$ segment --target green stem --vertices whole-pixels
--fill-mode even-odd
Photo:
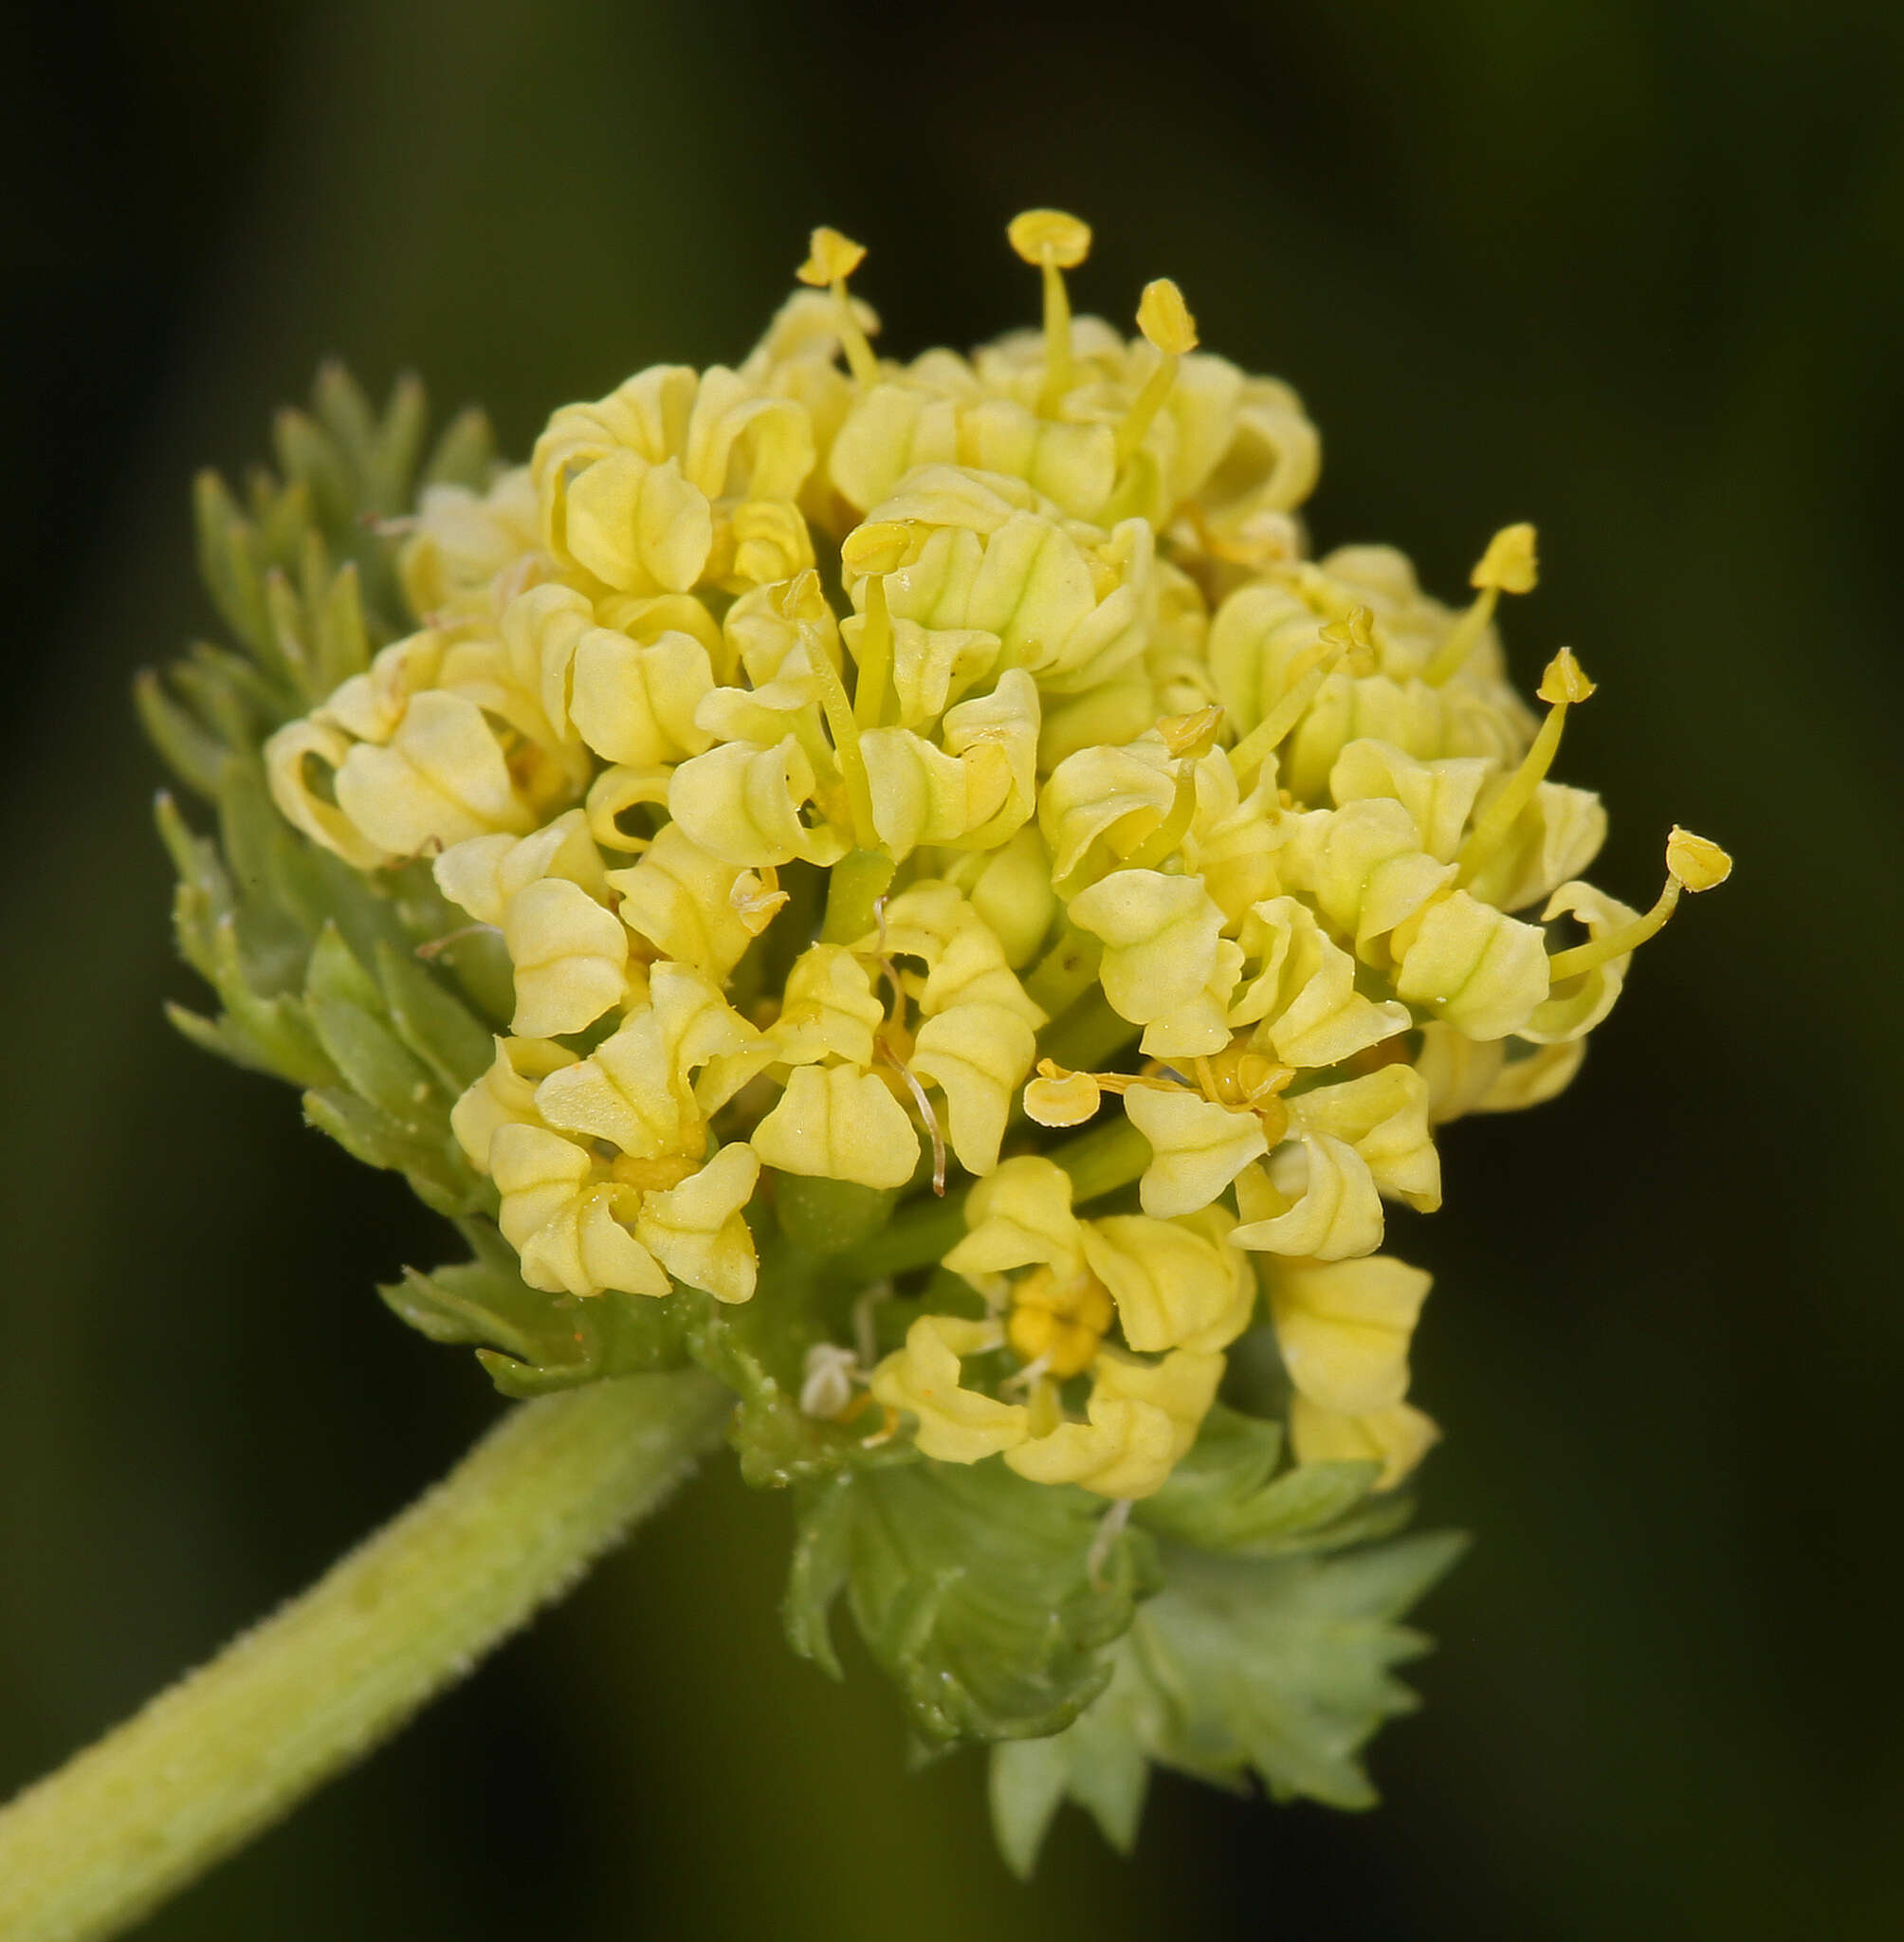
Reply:
[[[731,1398],[723,1387],[697,1374],[623,1379],[516,1407],[446,1479],[300,1597],[0,1811],[0,1933],[10,1942],[86,1942],[120,1932],[398,1729],[420,1706],[572,1584],[632,1522],[654,1508],[718,1437]]]

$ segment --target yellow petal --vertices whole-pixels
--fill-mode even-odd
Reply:
[[[708,749],[713,738],[695,724],[696,709],[714,686],[706,647],[686,632],[667,632],[650,645],[638,645],[623,634],[596,627],[581,636],[575,651],[571,711],[577,731],[595,753],[611,762],[645,767],[680,760]]]
[[[993,1169],[1010,1115],[1013,1096],[1030,1071],[1036,1051],[1034,1030],[1017,1010],[991,1003],[962,1003],[925,1019],[919,1029],[909,1064],[919,1075],[941,1088],[947,1099],[949,1142],[962,1167],[976,1176]]]
[[[1112,1499],[1143,1498],[1158,1491],[1190,1446],[1214,1399],[1225,1358],[1178,1349],[1154,1366],[1106,1349],[1098,1358],[1086,1424],[1064,1423],[1041,1437],[1005,1451],[1008,1465],[1034,1481],[1077,1484]]]
[[[1016,1446],[1027,1437],[1029,1413],[1022,1403],[1005,1403],[962,1386],[961,1358],[993,1350],[1003,1343],[1003,1329],[997,1322],[979,1322],[930,1314],[919,1317],[909,1327],[905,1347],[884,1360],[874,1370],[870,1386],[874,1399],[888,1408],[907,1412],[917,1419],[916,1444],[923,1454],[935,1460],[970,1463]]]
[[[1085,1223],[1083,1240],[1088,1264],[1113,1295],[1126,1340],[1134,1348],[1148,1351],[1185,1347],[1203,1352],[1226,1347],[1248,1325],[1254,1308],[1254,1275],[1249,1261],[1206,1222],[1162,1220],[1137,1215],[1108,1217]]]
[[[564,878],[547,877],[524,887],[509,901],[503,930],[514,970],[516,1008],[511,1029],[523,1035],[545,1036],[582,1031],[626,996],[629,934],[619,919],[593,899],[580,886]]]
[[[782,1098],[753,1131],[752,1143],[761,1161],[782,1172],[851,1181],[878,1189],[897,1188],[911,1179],[921,1148],[911,1121],[880,1077],[849,1066],[801,1066],[791,1072]]]
[[[464,1091],[450,1110],[451,1129],[464,1152],[480,1171],[488,1172],[490,1140],[498,1127],[506,1124],[540,1125],[534,1102],[535,1087],[547,1073],[577,1061],[577,1054],[549,1039],[495,1037],[496,1055],[490,1067]]]
[[[1544,932],[1477,901],[1466,891],[1455,890],[1427,909],[1401,957],[1396,986],[1398,996],[1477,1039],[1502,1037],[1524,1027],[1549,991]]]
[[[1299,1394],[1292,1400],[1290,1421],[1292,1446],[1299,1463],[1336,1461],[1373,1461],[1382,1465],[1376,1488],[1387,1491],[1404,1480],[1440,1434],[1429,1416],[1404,1402],[1355,1418],[1326,1410]]]
[[[1244,1167],[1269,1149],[1261,1122],[1253,1111],[1236,1111],[1180,1088],[1133,1086],[1125,1095],[1125,1113],[1152,1147],[1153,1157],[1139,1184],[1144,1212],[1163,1218],[1193,1213],[1212,1203]]]
[[[743,1303],[753,1294],[759,1268],[752,1237],[741,1211],[751,1198],[759,1172],[759,1160],[747,1145],[724,1145],[706,1165],[671,1189],[644,1193],[635,1226],[636,1237],[678,1282],[706,1291],[724,1303]]]
[[[1389,1256],[1331,1263],[1279,1263],[1269,1278],[1269,1301],[1285,1366],[1297,1392],[1320,1406],[1341,1414],[1362,1415],[1401,1402],[1408,1391],[1408,1346],[1432,1281],[1427,1273]]]

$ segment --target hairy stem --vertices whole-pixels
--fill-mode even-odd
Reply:
[[[610,1382],[514,1408],[449,1476],[293,1602],[0,1811],[0,1933],[10,1942],[82,1942],[119,1933],[395,1731],[418,1708],[571,1585],[633,1522],[655,1507],[718,1437],[731,1398],[700,1373]]]

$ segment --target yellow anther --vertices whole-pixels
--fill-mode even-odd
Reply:
[[[1332,621],[1319,629],[1317,645],[1290,665],[1290,684],[1268,712],[1231,751],[1232,767],[1241,786],[1249,788],[1269,755],[1291,733],[1330,674],[1346,659],[1351,672],[1370,672],[1375,656],[1369,627],[1372,617],[1366,608],[1355,608],[1343,621]]]
[[[824,287],[845,279],[865,260],[866,247],[829,227],[821,226],[811,231],[809,257],[796,273],[799,281],[812,286]]]
[[[1257,1108],[1282,1092],[1295,1076],[1295,1070],[1252,1049],[1248,1034],[1238,1034],[1227,1048],[1217,1053],[1198,1058],[1194,1063],[1205,1096],[1221,1105]]]
[[[1084,262],[1091,241],[1090,228],[1067,212],[1040,208],[1020,213],[1008,227],[1008,241],[1021,259],[1042,270],[1045,313],[1046,372],[1038,401],[1039,412],[1050,413],[1070,388],[1072,374],[1070,304],[1061,271]]]
[[[744,870],[736,878],[729,894],[729,902],[750,935],[759,936],[790,900],[789,893],[778,888],[777,872],[771,867],[761,871]]]
[[[1180,357],[1195,349],[1199,340],[1195,321],[1177,284],[1171,279],[1159,279],[1145,284],[1135,318],[1141,332],[1149,342],[1167,357]]]
[[[797,624],[824,626],[831,613],[817,571],[808,568],[794,576],[779,592],[777,602],[783,617]]]
[[[1531,523],[1520,522],[1502,529],[1495,534],[1471,576],[1470,585],[1477,589],[1493,589],[1519,595],[1531,591],[1537,583],[1536,530]]]
[[[1354,606],[1342,618],[1329,621],[1319,630],[1319,642],[1343,650],[1347,671],[1358,678],[1374,674],[1380,670],[1379,652],[1373,632],[1374,617],[1372,610],[1364,606]]]
[[[1115,444],[1119,467],[1126,465],[1139,448],[1168,395],[1176,378],[1179,358],[1197,345],[1195,323],[1175,283],[1165,278],[1146,284],[1136,317],[1141,333],[1162,355],[1118,428]]]
[[[841,557],[844,567],[854,576],[882,575],[898,569],[914,536],[913,522],[903,521],[884,521],[862,523],[842,541]]]
[[[1688,891],[1695,894],[1715,887],[1727,880],[1732,870],[1732,858],[1720,846],[1675,825],[1669,834],[1666,851],[1667,868],[1673,878]]]
[[[1585,675],[1569,648],[1562,648],[1547,667],[1537,691],[1538,698],[1550,704],[1584,702],[1596,691],[1596,685]]]
[[[1034,266],[1075,267],[1086,260],[1093,238],[1090,228],[1075,216],[1054,209],[1034,209],[1020,213],[1008,225],[1007,233],[1012,248],[1023,261]]]
[[[809,568],[790,580],[778,597],[781,614],[798,626],[807,649],[806,658],[816,687],[846,793],[856,849],[874,852],[881,848],[873,818],[870,788],[852,705],[833,656],[837,648],[835,621],[815,572]]]
[[[1518,769],[1480,815],[1456,857],[1459,885],[1469,884],[1506,840],[1519,817],[1532,800],[1558,753],[1567,707],[1591,696],[1596,690],[1568,648],[1563,648],[1548,664],[1537,693],[1551,705],[1547,716]]]
[[[866,248],[837,230],[822,226],[811,231],[809,257],[796,272],[797,279],[810,286],[832,288],[837,314],[836,326],[853,377],[863,383],[877,377],[878,362],[854,313],[847,288],[847,278],[865,260]]]
[[[1213,705],[1195,712],[1160,719],[1154,726],[1173,757],[1199,756],[1212,746],[1224,712],[1220,705]]]
[[[1050,1266],[1040,1266],[1013,1288],[1015,1305],[1007,1326],[1007,1337],[1013,1348],[1028,1362],[1041,1363],[1043,1371],[1062,1381],[1089,1367],[1116,1315],[1110,1292],[1089,1270],[1062,1276]]]
[[[1492,617],[1500,592],[1521,594],[1530,591],[1537,584],[1536,534],[1533,525],[1523,522],[1497,531],[1471,576],[1471,584],[1479,590],[1475,600],[1455,622],[1449,634],[1423,671],[1423,680],[1438,687],[1459,671]]]
[[[1039,1062],[1038,1076],[1028,1083],[1024,1090],[1024,1106],[1028,1116],[1040,1125],[1056,1127],[1081,1125],[1094,1116],[1102,1102],[1102,1090],[1093,1075],[1084,1072],[1068,1072],[1048,1058]]]
[[[1654,907],[1643,915],[1584,944],[1553,955],[1549,962],[1549,981],[1552,986],[1637,948],[1659,931],[1672,916],[1683,891],[1699,892],[1724,883],[1732,868],[1731,856],[1717,845],[1674,826],[1665,848],[1669,879]]]

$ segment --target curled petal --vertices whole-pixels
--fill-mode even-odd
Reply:
[[[1540,1044],[1557,1044],[1580,1039],[1605,1017],[1619,998],[1632,955],[1629,951],[1573,978],[1534,1008],[1518,1031],[1518,1035]],[[1542,914],[1545,923],[1565,914],[1581,920],[1592,939],[1634,921],[1639,913],[1584,882],[1573,882],[1557,889]]]
[[[973,1175],[984,1175],[996,1167],[1015,1092],[1030,1072],[1036,1049],[1033,1028],[1018,1011],[991,1003],[962,1003],[923,1021],[909,1063],[917,1073],[940,1087],[947,1099],[949,1141],[961,1165]]]
[[[1020,1475],[1038,1482],[1077,1484],[1112,1499],[1141,1498],[1158,1491],[1189,1448],[1215,1398],[1225,1358],[1180,1348],[1154,1365],[1108,1349],[1099,1352],[1086,1423],[1065,1422],[1042,1436],[1006,1449],[1006,1462]]]
[[[1355,961],[1322,932],[1311,910],[1292,897],[1281,896],[1255,904],[1243,926],[1242,944],[1247,959],[1260,966],[1236,998],[1228,1017],[1232,1026],[1258,1025],[1254,1042],[1267,1045],[1281,1062],[1297,1067],[1327,1067],[1406,1030],[1412,1020],[1406,1007],[1395,1001],[1367,999],[1354,988]]]
[[[788,973],[783,1004],[771,1034],[776,1057],[789,1064],[807,1064],[831,1056],[863,1068],[871,1065],[875,1055],[874,1034],[884,1018],[884,1010],[872,992],[869,969],[845,947],[819,943],[803,953]]]
[[[1348,1143],[1327,1134],[1304,1134],[1275,1150],[1267,1179],[1257,1168],[1246,1169],[1236,1182],[1241,1221],[1230,1237],[1237,1247],[1287,1255],[1336,1260],[1369,1254],[1381,1245],[1384,1225],[1380,1197],[1367,1163]]]
[[[1405,1402],[1361,1416],[1347,1416],[1327,1410],[1298,1394],[1292,1399],[1290,1420],[1291,1441],[1298,1462],[1372,1461],[1382,1465],[1376,1488],[1387,1491],[1404,1480],[1440,1436],[1432,1419]]]
[[[450,1127],[464,1152],[480,1171],[488,1172],[490,1141],[497,1128],[505,1124],[540,1125],[534,1099],[536,1086],[550,1072],[577,1061],[577,1054],[549,1039],[495,1037],[496,1055],[490,1067],[464,1091],[450,1110]]]
[[[1199,880],[1144,870],[1115,871],[1079,894],[1069,907],[1072,922],[1106,943],[1100,980],[1108,1001],[1122,1017],[1147,1027],[1143,1047],[1156,1056],[1196,1055],[1217,1052],[1230,1041],[1226,1012],[1242,954],[1236,944],[1219,937],[1224,916]]]
[[[1163,1218],[1193,1213],[1211,1204],[1245,1166],[1268,1151],[1268,1142],[1260,1119],[1252,1111],[1232,1109],[1178,1088],[1133,1086],[1125,1095],[1125,1113],[1150,1145],[1154,1156],[1140,1181],[1140,1200],[1145,1214]]]
[[[921,1316],[909,1326],[905,1347],[883,1360],[873,1372],[870,1388],[875,1400],[888,1408],[908,1413],[917,1420],[915,1440],[922,1454],[935,1460],[970,1463],[1021,1444],[1029,1433],[1030,1412],[1024,1404],[1004,1402],[962,1386],[961,1358],[993,1350],[1003,1344],[1003,1329],[998,1324],[929,1314]]]
[[[849,1066],[821,1067],[796,1067],[779,1102],[753,1131],[752,1143],[761,1161],[782,1172],[851,1181],[878,1189],[897,1188],[909,1181],[919,1159],[919,1141],[909,1118],[881,1078]]]
[[[1376,1255],[1351,1262],[1279,1264],[1269,1279],[1269,1298],[1284,1365],[1296,1390],[1315,1404],[1339,1414],[1361,1415],[1400,1403],[1408,1391],[1408,1347],[1432,1277],[1390,1256]]]
[[[538,1088],[537,1107],[548,1124],[612,1144],[637,1159],[700,1152],[705,1135],[690,1084],[692,1072],[715,1058],[741,1051],[758,1039],[758,1031],[733,1011],[712,981],[685,965],[663,961],[650,973],[650,995],[590,1056],[551,1075]]]
[[[491,1145],[492,1169],[502,1199],[499,1218],[503,1234],[520,1254],[523,1279],[535,1289],[587,1296],[612,1289],[632,1293],[661,1295],[670,1292],[667,1275],[628,1228],[641,1198],[632,1188],[595,1179],[589,1153],[574,1143],[537,1126],[506,1125],[498,1129]]]
[[[1327,1135],[1351,1145],[1367,1166],[1378,1190],[1401,1199],[1419,1211],[1433,1211],[1441,1203],[1440,1169],[1428,1125],[1429,1090],[1423,1076],[1411,1066],[1392,1063],[1363,1076],[1308,1091],[1288,1102],[1291,1127],[1295,1132]]]
[[[1109,1217],[1084,1223],[1085,1255],[1092,1271],[1111,1292],[1126,1339],[1133,1348],[1149,1351],[1186,1347],[1202,1352],[1222,1349],[1247,1328],[1255,1305],[1255,1276],[1246,1257],[1225,1242],[1226,1216],[1203,1222],[1162,1220],[1138,1215]]]
[[[731,742],[689,760],[675,770],[669,792],[669,811],[683,831],[696,844],[736,866],[757,868],[783,865],[796,858],[827,867],[839,860],[846,851],[846,840],[825,823],[810,828],[801,819],[800,810],[813,797],[816,780],[813,766],[796,739],[790,735],[771,748]]]
[[[650,644],[638,645],[624,634],[596,627],[583,635],[576,649],[571,710],[577,730],[595,752],[612,762],[642,767],[678,761],[707,750],[713,738],[695,724],[696,710],[715,684],[705,645],[687,632],[666,632]]]
[[[607,882],[621,899],[618,915],[625,925],[669,957],[718,980],[725,978],[755,938],[732,894],[744,870],[713,854],[692,841],[677,823],[665,824],[635,865],[607,873]]]
[[[607,890],[603,869],[583,811],[571,810],[527,836],[519,838],[503,834],[472,837],[450,847],[436,858],[431,870],[440,890],[481,924],[502,925],[512,898],[530,884],[547,878],[561,878],[577,884],[593,898]]]
[[[760,1167],[759,1159],[745,1144],[724,1145],[705,1166],[671,1189],[644,1193],[635,1225],[636,1237],[678,1282],[704,1290],[726,1304],[745,1302],[754,1292],[759,1266],[752,1237],[741,1211],[752,1197]]]
[[[1069,1277],[1084,1267],[1083,1229],[1071,1211],[1071,1183],[1064,1170],[1043,1156],[1024,1155],[1006,1160],[973,1186],[966,1200],[967,1235],[945,1255],[944,1267],[982,1287],[984,1279],[1015,1268],[1048,1264]]]
[[[503,929],[514,970],[516,1008],[511,1029],[520,1034],[542,1037],[583,1030],[626,997],[629,935],[622,922],[574,881],[551,876],[527,885],[509,901]]]
[[[1547,955],[1541,928],[1508,916],[1457,889],[1423,910],[1403,950],[1397,939],[1400,966],[1396,985],[1398,996],[1477,1039],[1498,1038],[1523,1030],[1548,995]]]
[[[338,805],[349,821],[381,850],[399,855],[412,855],[501,830],[523,834],[535,819],[515,791],[502,748],[480,709],[466,698],[432,689],[416,695],[408,705],[401,724],[386,746],[360,742],[343,758],[335,777]]]

